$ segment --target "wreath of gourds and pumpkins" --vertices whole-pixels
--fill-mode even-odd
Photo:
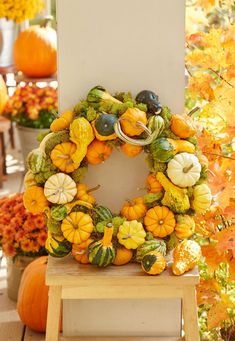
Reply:
[[[140,92],[134,99],[130,93],[119,93],[114,96],[98,85],[89,91],[86,100],[80,101],[72,111],[65,111],[51,124],[50,131],[43,139],[38,147],[28,155],[28,171],[25,177],[24,203],[27,210],[33,213],[45,212],[47,219],[48,237],[46,243],[46,247],[50,255],[56,257],[63,257],[71,253],[79,263],[105,267],[111,264],[122,265],[131,262],[139,262],[146,273],[154,275],[159,274],[166,268],[165,254],[174,247],[172,271],[176,275],[181,275],[196,265],[200,257],[200,247],[193,239],[195,227],[194,214],[204,212],[210,207],[212,195],[206,183],[207,175],[207,159],[200,152],[195,135],[196,129],[189,115],[173,115],[168,107],[162,107],[155,93],[145,90]],[[125,202],[119,213],[115,214],[108,208],[96,203],[91,190],[81,181],[89,165],[98,165],[108,159],[115,147],[130,157],[134,157],[142,152],[146,152],[146,158],[149,168],[149,174],[146,180],[147,194]]]

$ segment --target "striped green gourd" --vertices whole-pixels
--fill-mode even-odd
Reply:
[[[100,267],[105,267],[112,263],[114,259],[116,254],[116,250],[112,242],[113,233],[114,229],[112,224],[108,223],[105,228],[104,231],[104,235],[102,239],[98,241],[96,241],[90,244],[88,248],[88,254],[89,262],[94,265],[96,265]]]
[[[144,256],[148,253],[152,251],[157,251],[163,254],[164,255],[166,255],[166,245],[164,241],[159,239],[152,239],[154,240],[149,240],[145,242],[137,248],[136,256],[136,260],[137,262],[141,262]]]
[[[107,208],[103,206],[97,206],[94,210],[99,219],[99,221],[102,221],[112,219],[113,216],[112,215],[111,211]]]

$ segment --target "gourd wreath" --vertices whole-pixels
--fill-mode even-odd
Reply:
[[[206,159],[199,150],[195,136],[196,130],[193,122],[188,115],[172,115],[168,107],[162,107],[158,100],[158,96],[150,91],[141,91],[134,100],[130,93],[119,93],[113,97],[103,87],[97,86],[90,90],[85,100],[79,102],[72,111],[66,111],[51,124],[51,130],[43,139],[38,148],[28,155],[28,171],[25,177],[24,203],[27,210],[34,213],[44,211],[47,218],[48,237],[46,247],[50,255],[57,257],[63,257],[71,252],[74,257],[79,263],[86,264],[90,263],[102,267],[112,264],[121,265],[131,262],[139,262],[145,272],[154,275],[161,273],[166,267],[165,255],[167,251],[175,247],[173,271],[176,275],[182,274],[195,266],[200,256],[200,247],[192,238],[195,228],[193,216],[196,212],[203,213],[209,208],[211,201],[211,192],[206,183],[207,173]],[[150,173],[146,180],[146,194],[124,203],[119,213],[115,214],[107,207],[102,206],[96,202],[92,192],[82,181],[89,164],[96,165],[103,163],[109,158],[114,148],[116,148],[130,157],[134,157],[145,151]]]

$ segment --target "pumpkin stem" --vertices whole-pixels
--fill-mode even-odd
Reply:
[[[97,190],[102,186],[100,185],[98,185],[94,187],[90,189],[89,189],[85,192],[87,192],[87,194]]]
[[[105,227],[104,231],[104,235],[102,241],[102,245],[105,246],[109,246],[111,244],[112,240],[113,233],[114,229],[112,223],[108,223]]]
[[[47,16],[46,16],[44,20],[42,22],[40,26],[41,27],[48,27],[49,23],[51,23],[52,19],[53,21],[53,16],[49,15]]]
[[[183,168],[183,173],[187,173],[193,168],[194,164],[192,163],[190,166],[186,167]]]

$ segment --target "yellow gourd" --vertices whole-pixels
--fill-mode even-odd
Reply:
[[[119,227],[119,231],[117,235],[117,236],[119,243],[126,247],[128,249],[136,249],[137,247],[145,242],[146,233],[143,227],[142,223],[141,223],[136,220],[131,220],[133,221],[126,221]]]
[[[94,226],[92,220],[92,219],[89,215],[82,212],[72,212],[63,220],[61,226],[61,230],[65,238],[72,243],[79,244],[80,244],[87,240],[90,236],[93,230]]]
[[[74,112],[70,111],[66,111],[62,113],[60,117],[54,120],[51,124],[50,128],[52,132],[57,132],[66,129],[68,129],[74,117]]]

